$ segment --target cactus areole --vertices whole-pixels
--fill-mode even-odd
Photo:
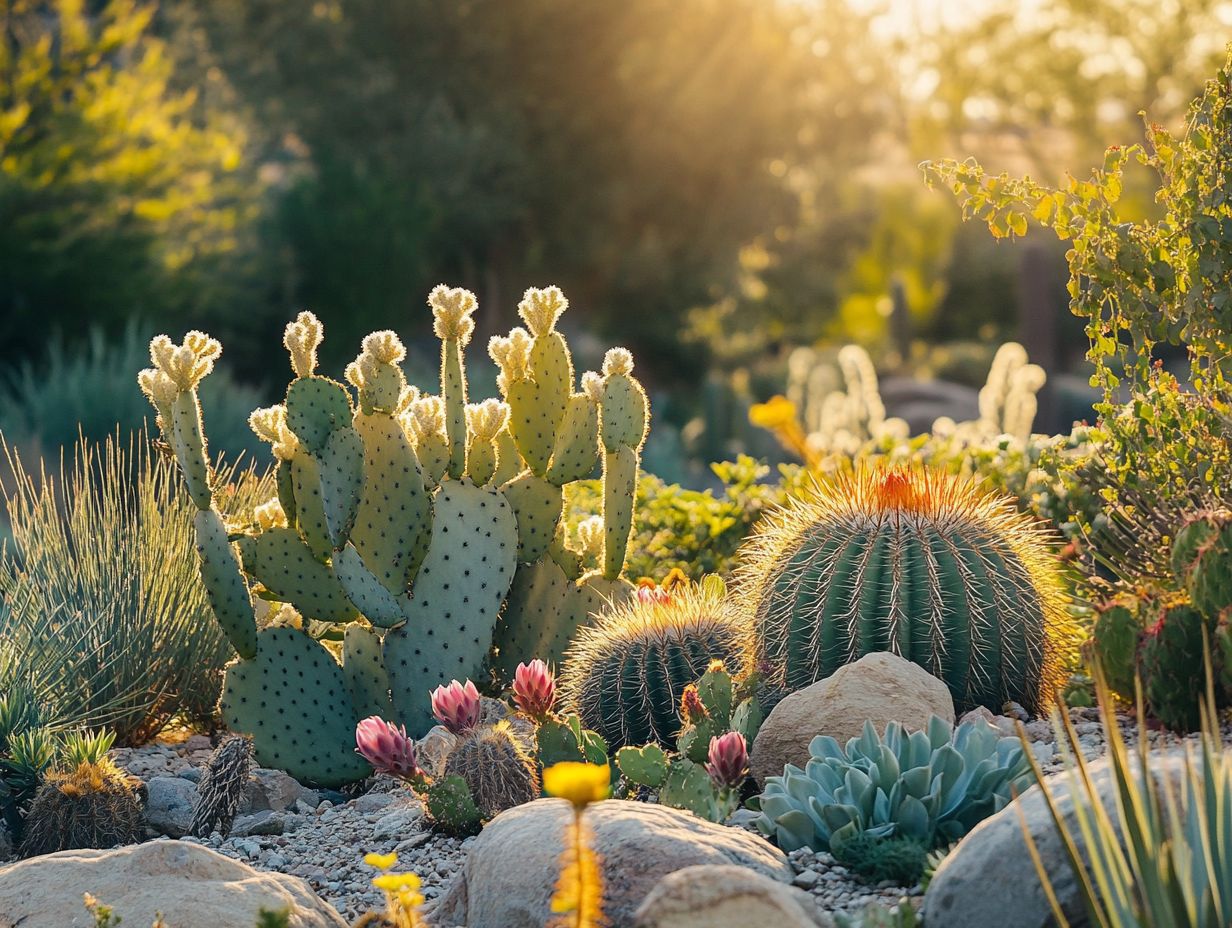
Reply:
[[[916,662],[948,685],[960,712],[982,704],[997,712],[1011,699],[1037,712],[1064,679],[1064,662],[1076,643],[1047,529],[1015,509],[1008,499],[980,491],[972,481],[943,473],[906,469],[862,470],[824,482],[771,517],[746,545],[739,577],[743,606],[755,624],[757,658],[789,690],[803,688],[869,652],[890,651]]]

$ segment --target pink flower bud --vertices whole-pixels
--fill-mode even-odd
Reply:
[[[689,725],[695,725],[707,718],[709,714],[701,699],[697,686],[693,684],[689,684],[682,693],[680,714],[683,722]]]
[[[480,696],[474,684],[468,680],[463,684],[454,679],[448,686],[437,687],[431,694],[431,704],[434,717],[452,733],[459,736],[467,734],[479,724],[481,713],[481,703]]]
[[[421,779],[424,773],[417,765],[414,741],[407,736],[404,726],[397,726],[376,716],[371,716],[358,723],[356,730],[356,750],[377,770],[407,781]]]
[[[554,675],[545,662],[539,659],[534,659],[529,664],[521,663],[517,666],[512,689],[514,702],[521,711],[529,717],[538,720],[547,716],[552,710],[556,696]]]
[[[715,785],[722,789],[737,788],[742,784],[749,772],[747,746],[743,735],[737,732],[729,732],[721,736],[711,738],[709,748],[706,769]]]

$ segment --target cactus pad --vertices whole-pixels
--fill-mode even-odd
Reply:
[[[306,545],[292,529],[277,526],[255,536],[241,538],[240,547],[245,570],[281,601],[290,603],[306,618],[329,622],[345,622],[356,618],[358,614],[330,567],[316,560]]]
[[[515,513],[518,532],[518,546],[517,557],[519,562],[529,563],[539,560],[547,551],[555,536],[563,505],[562,489],[527,471],[503,486],[501,490]]]
[[[174,448],[188,487],[189,493],[195,505],[203,511],[211,506],[210,472],[205,442],[201,427],[201,415],[196,390],[179,392],[172,405]]]
[[[633,530],[633,513],[637,482],[638,455],[635,449],[628,447],[621,447],[604,455],[603,494],[604,541],[603,560],[603,575],[612,581],[622,574],[629,541]]]
[[[412,589],[406,624],[389,632],[385,639],[385,658],[399,720],[419,735],[430,726],[429,691],[437,685],[478,676],[489,650],[498,615],[513,578],[516,562],[517,538],[516,518],[503,495],[492,489],[475,487],[469,480],[445,481],[435,497],[432,541]]]
[[[346,542],[355,520],[364,482],[364,448],[359,435],[350,427],[335,429],[329,436],[318,460],[319,484],[323,511],[331,546],[337,548]]]
[[[195,517],[196,543],[201,578],[214,613],[232,645],[241,658],[252,658],[257,651],[256,624],[253,608],[237,556],[228,539],[226,529],[218,512],[212,508],[198,512]]]
[[[378,627],[388,628],[406,621],[407,598],[405,594],[392,594],[366,566],[361,556],[353,545],[348,544],[336,552],[333,559],[334,573],[349,600],[369,622]]]
[[[299,535],[318,560],[324,562],[329,558],[333,546],[330,538],[321,491],[318,466],[315,459],[300,449],[290,462],[295,505],[295,524]]]
[[[552,665],[560,661],[576,627],[565,621],[569,628],[562,628],[562,613],[576,597],[574,586],[556,562],[549,558],[545,558],[532,565],[521,567],[517,572],[496,630],[495,643],[497,651],[491,666],[498,679],[506,683],[511,682],[518,663],[538,658]]]
[[[349,396],[344,386],[328,378],[313,375],[296,379],[289,386],[286,399],[287,425],[304,446],[314,455],[322,454],[332,430],[351,425],[352,411]]]
[[[355,425],[364,445],[364,489],[350,540],[389,592],[400,593],[408,587],[426,553],[431,531],[431,498],[425,486],[414,451],[400,423],[390,415],[375,414],[356,416]]]
[[[222,716],[229,729],[251,735],[258,762],[264,766],[283,769],[302,782],[327,787],[336,787],[370,776],[371,768],[354,750],[354,731],[358,722],[341,668],[324,647],[294,628],[266,628],[259,633],[257,653],[253,658],[232,663],[227,669],[221,699]]]
[[[358,624],[348,626],[344,635],[342,668],[355,713],[361,719],[375,715],[385,719],[393,717],[388,677],[384,667],[380,635],[371,628]]]
[[[599,461],[598,424],[598,408],[589,396],[583,393],[570,396],[566,413],[558,432],[550,466],[546,475],[548,480],[559,487],[566,483],[591,478]]]

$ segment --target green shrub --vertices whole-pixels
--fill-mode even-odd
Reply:
[[[113,437],[100,445],[82,441],[56,471],[29,472],[16,454],[6,447],[7,463],[15,477],[14,493],[6,502],[14,539],[0,557],[0,633],[14,679],[26,681],[36,700],[44,723],[58,728],[110,726],[121,743],[138,743],[155,733],[180,712],[199,718],[213,714],[223,665],[233,653],[212,618],[196,565],[191,505],[169,460],[149,450],[149,442],[138,434],[126,444]],[[231,515],[244,511],[273,490],[251,473],[223,469],[220,495]]]

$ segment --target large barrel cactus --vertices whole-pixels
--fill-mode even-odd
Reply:
[[[750,668],[751,636],[747,621],[725,594],[725,585],[719,577],[707,577],[700,585],[678,584],[666,589],[641,586],[636,597],[603,611],[593,625],[581,629],[567,653],[561,675],[564,704],[579,715],[583,724],[603,737],[610,749],[652,742],[672,746],[681,728],[679,710],[681,695],[717,660],[739,676]]]
[[[861,470],[823,482],[770,518],[744,548],[738,577],[743,605],[755,625],[757,657],[781,686],[792,691],[816,682],[870,651],[891,651],[919,664],[948,685],[960,712],[982,704],[997,712],[1010,699],[1038,712],[1064,678],[1063,664],[1076,643],[1047,529],[1014,508],[1008,499],[983,492],[970,480],[930,470]]]
[[[558,661],[570,637],[602,605],[632,595],[622,574],[632,522],[638,458],[646,430],[649,404],[623,348],[610,351],[602,372],[576,377],[568,347],[554,325],[568,304],[558,288],[528,290],[518,309],[527,326],[490,342],[503,399],[470,404],[463,355],[474,330],[475,297],[466,290],[435,287],[428,300],[441,350],[440,395],[425,395],[403,378],[404,346],[392,330],[371,333],[346,371],[346,385],[316,373],[323,328],[311,313],[301,313],[283,336],[294,376],[283,404],[254,412],[249,423],[270,444],[277,463],[277,497],[259,508],[253,525],[227,525],[220,514],[196,389],[222,351],[218,341],[191,331],[179,346],[163,335],[151,342],[152,366],[138,377],[197,506],[197,546],[209,602],[239,657],[227,669],[221,708],[227,726],[251,736],[257,759],[313,783],[332,787],[364,777],[371,770],[354,749],[357,718],[372,714],[393,717],[415,733],[430,727],[429,690],[452,679],[479,678],[495,650],[497,671],[535,657]],[[603,461],[604,516],[589,533],[602,548],[602,570],[581,574],[580,553],[565,546],[560,528],[565,484],[592,476]],[[287,605],[297,621],[260,625],[253,601]],[[319,639],[343,640],[340,664]]]

